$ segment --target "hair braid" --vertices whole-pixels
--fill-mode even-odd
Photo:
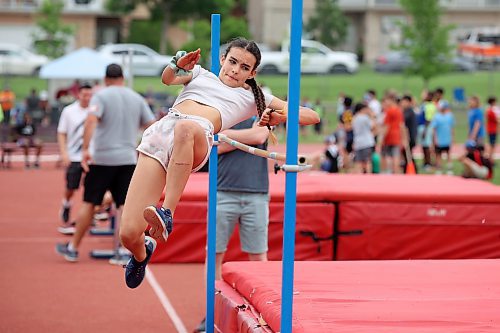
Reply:
[[[266,108],[264,95],[261,89],[254,78],[250,78],[252,79],[247,79],[246,82],[251,88],[254,95],[255,101],[257,108],[259,118],[263,116],[262,115]],[[272,144],[276,144],[278,141],[271,128],[269,124],[267,126],[269,130],[269,134],[271,141]]]
[[[249,79],[247,79],[245,83],[246,83],[251,87],[255,100],[256,106],[257,104],[257,109],[259,117],[261,117],[266,107],[265,104],[265,100],[264,95],[261,89],[257,84],[256,80],[253,78]]]

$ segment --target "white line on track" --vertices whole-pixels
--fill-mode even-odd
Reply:
[[[151,269],[146,267],[147,272],[146,274],[146,278],[149,283],[153,289],[163,307],[173,323],[176,328],[178,333],[188,333],[188,332],[182,321],[173,307],[165,293],[157,281]]]

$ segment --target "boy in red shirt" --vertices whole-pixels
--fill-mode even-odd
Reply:
[[[388,173],[400,173],[400,159],[402,143],[402,136],[404,124],[403,114],[397,103],[396,98],[397,97],[392,94],[385,96],[383,103],[383,107],[385,115],[384,122],[381,135],[381,139],[378,144],[378,151],[380,151],[382,156],[382,170]]]
[[[496,104],[496,97],[491,97],[487,99],[488,106],[486,112],[486,127],[490,145],[490,150],[488,156],[492,157],[494,153],[496,141],[498,125],[498,122],[500,118],[500,108]]]

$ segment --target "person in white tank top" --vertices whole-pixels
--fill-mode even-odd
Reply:
[[[166,241],[168,236],[172,231],[172,218],[183,191],[191,173],[198,170],[206,161],[213,143],[212,136],[217,133],[255,115],[260,117],[259,125],[271,127],[286,121],[286,102],[269,94],[264,94],[255,82],[256,71],[261,59],[261,54],[256,43],[239,37],[231,42],[220,60],[221,67],[218,77],[197,65],[200,58],[200,49],[190,52],[179,51],[162,73],[162,82],[167,85],[180,84],[185,85],[170,112],[147,129],[138,148],[139,154],[138,162],[127,194],[120,226],[120,236],[122,244],[132,252],[132,257],[126,266],[125,276],[127,287],[136,288],[143,281],[145,268],[156,246],[156,241]],[[319,115],[309,108],[299,107],[299,124],[304,125],[311,125],[319,122]],[[155,207],[165,188],[165,197],[161,208]],[[149,235],[145,239],[144,232],[149,224]],[[285,111],[272,113],[271,109]]]

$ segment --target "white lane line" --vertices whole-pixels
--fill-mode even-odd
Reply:
[[[156,279],[151,269],[146,267],[146,278],[149,283],[153,289],[159,300],[168,315],[179,333],[188,333],[188,332],[181,319],[178,315],[168,298],[159,284]]]

